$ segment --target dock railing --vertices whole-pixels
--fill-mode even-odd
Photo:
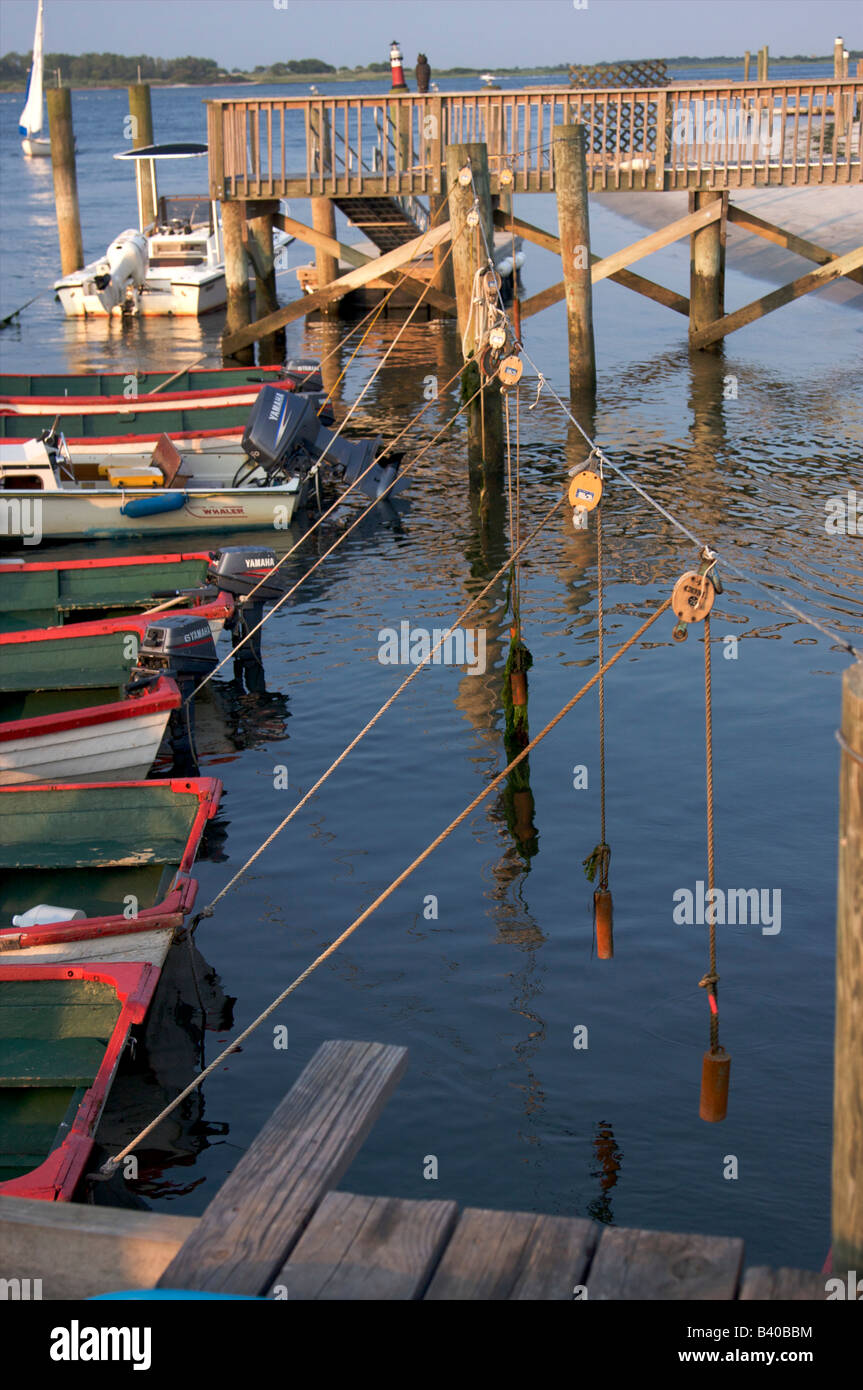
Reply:
[[[401,198],[440,192],[446,143],[486,143],[493,193],[503,169],[512,170],[514,192],[555,192],[551,136],[554,124],[577,121],[586,127],[590,191],[703,189],[860,183],[863,179],[861,160],[862,79],[851,80],[674,84],[653,89],[570,89],[558,87],[446,94],[304,97],[240,97],[207,101],[211,197],[225,199],[375,195]],[[317,131],[331,130],[330,159],[320,160]]]

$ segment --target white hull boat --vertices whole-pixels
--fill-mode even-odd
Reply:
[[[104,257],[55,282],[54,288],[67,317],[101,317],[129,315],[198,317],[224,307],[227,301],[224,256],[217,204],[200,195],[157,195],[155,161],[205,156],[208,147],[190,142],[148,146],[114,155],[116,159],[133,161],[135,165],[140,229],[125,229],[108,248]],[[274,234],[274,250],[287,244],[294,239],[279,231]],[[155,220],[150,220],[150,209],[155,209]]]
[[[156,757],[172,711],[181,705],[179,692],[173,681],[162,678],[151,691],[100,705],[85,706],[23,720],[0,722],[0,786],[16,786],[51,781],[74,782],[109,776],[114,780],[145,778]]]
[[[188,479],[177,471],[182,461],[175,452],[174,473],[150,459],[147,466],[136,468],[124,463],[102,463],[103,478],[78,480],[72,463],[53,460],[42,440],[27,440],[16,446],[5,446],[0,457],[0,544],[4,535],[34,546],[44,541],[146,536],[157,533],[232,532],[240,530],[286,530],[305,501],[309,475],[271,486],[227,487],[210,488],[187,485]]]

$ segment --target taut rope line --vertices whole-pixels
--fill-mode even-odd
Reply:
[[[482,803],[579,702],[599,680],[598,671],[584,685],[516,756],[377,897],[365,910],[278,995],[275,999],[128,1144],[117,1154],[107,1160],[98,1172],[108,1178],[140,1142],[144,1139],[250,1036],[311,974],[333,954]],[[669,597],[623,644],[608,661],[604,670],[609,670],[670,607],[671,601]]]

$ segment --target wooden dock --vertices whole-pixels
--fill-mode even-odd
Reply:
[[[742,1239],[612,1227],[581,1218],[467,1208],[445,1199],[414,1200],[353,1194],[336,1188],[407,1067],[406,1049],[374,1043],[331,1041],[322,1045],[199,1219],[103,1207],[0,1198],[0,1278],[41,1279],[44,1299],[82,1299],[100,1293],[152,1287],[250,1295],[276,1300],[586,1301],[637,1300],[825,1300],[825,1275],[793,1269],[746,1268]]]

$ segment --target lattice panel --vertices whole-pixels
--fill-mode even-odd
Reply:
[[[654,88],[667,85],[669,81],[666,60],[645,60],[637,63],[603,64],[590,66],[570,65],[570,87],[582,89],[597,88],[632,88],[639,87]]]
[[[638,155],[655,151],[657,131],[657,106],[655,102],[633,100],[629,98],[619,104],[613,100],[583,104],[578,118],[586,127],[588,149],[595,153],[616,152]]]

